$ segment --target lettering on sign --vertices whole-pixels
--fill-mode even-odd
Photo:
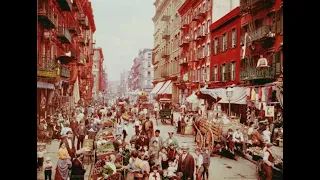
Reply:
[[[52,71],[38,70],[37,72],[37,76],[41,77],[56,78],[57,74],[56,75],[56,71]]]

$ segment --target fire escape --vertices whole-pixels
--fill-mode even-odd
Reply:
[[[240,79],[244,81],[262,79],[274,79],[273,69],[272,67],[260,68],[256,68],[253,57],[256,54],[264,54],[264,49],[260,48],[260,52],[256,50],[256,44],[264,44],[267,40],[271,40],[271,46],[274,41],[273,26],[263,24],[261,27],[256,28],[256,23],[254,17],[259,11],[264,8],[267,9],[273,6],[276,0],[242,0],[240,3],[240,9],[241,13],[246,13],[248,17],[247,29],[245,35],[242,39],[245,49],[247,57],[243,60],[242,60],[247,70],[242,71],[240,75]],[[268,60],[271,56],[266,57]],[[244,43],[244,38],[246,40]]]

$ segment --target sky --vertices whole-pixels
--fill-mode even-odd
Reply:
[[[108,80],[115,81],[120,79],[120,73],[124,70],[130,70],[133,64],[133,59],[138,56],[139,49],[148,48],[153,48],[153,39],[154,27],[152,19],[155,13],[155,8],[153,4],[154,0],[91,0],[93,11],[96,28],[96,32],[94,34],[94,38],[96,41],[95,47],[101,47],[104,55],[104,64],[105,70],[108,75]]]

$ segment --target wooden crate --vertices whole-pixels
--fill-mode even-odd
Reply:
[[[88,149],[91,151],[93,150],[94,146],[94,140],[92,139],[85,139],[83,142],[83,148]]]

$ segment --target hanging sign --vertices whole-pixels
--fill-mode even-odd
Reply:
[[[265,116],[268,117],[274,117],[274,106],[266,106],[265,111]]]

